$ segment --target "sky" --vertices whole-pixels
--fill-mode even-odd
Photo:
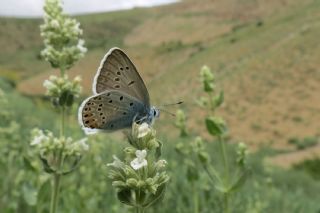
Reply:
[[[71,14],[79,14],[99,12],[112,11],[116,10],[129,9],[135,7],[148,7],[175,2],[177,0],[63,0],[64,6],[64,12]],[[39,17],[43,15],[42,7],[43,9],[44,0],[0,0],[0,16],[28,17]]]

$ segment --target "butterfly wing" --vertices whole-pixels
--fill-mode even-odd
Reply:
[[[113,131],[117,130],[131,127],[132,123],[135,118],[139,118],[143,117],[147,115],[147,109],[143,103],[137,99],[124,93],[120,91],[114,90],[108,90],[98,94],[90,97],[84,101],[81,105],[79,109],[78,115],[78,119],[80,124],[86,133],[94,133],[100,130]]]
[[[149,107],[149,95],[146,87],[136,68],[129,58],[121,49],[117,48],[112,48],[104,57],[102,61],[96,75],[94,79],[93,88],[93,93],[98,94],[107,90],[114,90],[121,91],[137,99]]]

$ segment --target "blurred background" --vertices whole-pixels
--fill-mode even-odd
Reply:
[[[255,171],[241,196],[234,201],[240,212],[320,212],[320,157],[320,4],[318,0],[181,0],[153,0],[119,1],[103,0],[86,1],[64,0],[65,12],[74,15],[81,25],[88,52],[70,71],[71,76],[82,75],[83,99],[92,94],[91,87],[94,76],[102,58],[109,49],[116,46],[125,50],[135,64],[149,90],[152,104],[157,105],[184,100],[182,108],[187,115],[187,127],[193,136],[199,134],[211,141],[203,123],[205,112],[196,105],[196,100],[202,93],[199,71],[203,65],[209,66],[216,75],[218,84],[224,90],[225,102],[218,112],[226,121],[230,130],[229,143],[244,142],[252,153],[251,164]],[[3,173],[3,185],[8,184],[12,187],[7,188],[0,203],[9,212],[34,212],[34,206],[23,200],[24,180],[15,180],[20,173],[19,164],[13,164],[17,159],[27,153],[31,128],[36,127],[56,129],[57,125],[55,119],[56,113],[44,96],[43,81],[56,72],[39,56],[44,44],[40,36],[39,25],[43,23],[42,0],[12,1],[0,0],[0,86],[6,101],[2,108],[0,133],[2,152],[15,150],[22,155],[3,159],[1,166],[13,172]],[[84,179],[69,179],[87,187],[80,196],[88,201],[87,206],[96,211],[85,211],[85,207],[78,206],[75,198],[66,198],[64,205],[68,212],[121,212],[122,206],[116,202],[105,176],[101,174],[99,168],[92,168],[92,162],[97,166],[107,163],[113,157],[109,150],[121,150],[121,133],[114,134],[94,136],[92,152],[78,172]],[[163,209],[155,209],[154,212],[167,212],[176,205],[180,212],[193,212],[188,209],[188,190],[183,176],[178,176],[179,158],[174,152],[174,145],[178,140],[179,130],[173,129],[175,118],[163,113],[155,126],[160,138],[165,141],[167,156],[173,178]],[[69,116],[69,132],[75,135],[84,135],[77,123],[77,105]],[[203,200],[203,212],[220,212],[213,194],[208,200]],[[106,189],[93,197],[94,192],[103,182]],[[202,185],[198,190],[204,193],[211,190]],[[178,200],[169,206],[169,201],[179,196]],[[214,156],[215,146],[213,142],[210,146]],[[15,168],[7,168],[9,160]],[[21,157],[21,168],[26,165]],[[175,113],[176,107],[167,109]],[[68,187],[70,192],[78,188]],[[7,194],[11,189],[13,194]]]

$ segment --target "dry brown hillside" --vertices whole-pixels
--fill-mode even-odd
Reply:
[[[195,105],[194,101],[201,93],[198,77],[199,68],[205,64],[211,67],[218,77],[219,82],[225,91],[226,102],[221,112],[230,126],[232,138],[245,141],[255,146],[259,144],[272,144],[276,147],[287,147],[289,138],[301,138],[320,135],[320,46],[319,42],[320,32],[320,2],[311,0],[303,1],[296,0],[270,1],[212,1],[207,0],[197,1],[190,0],[167,6],[142,10],[145,15],[132,29],[122,35],[122,42],[116,44],[125,49],[139,69],[150,91],[153,102],[157,104],[183,99],[185,103],[183,107],[187,111],[190,124],[190,128],[202,128],[202,121],[198,115],[202,113]],[[92,48],[88,53],[86,57],[71,71],[72,75],[79,74],[83,75],[85,92],[89,95],[93,77],[101,59],[107,48]],[[48,71],[31,77],[21,82],[18,87],[21,92],[29,94],[43,94],[42,82],[52,72]],[[171,118],[164,116],[160,122],[165,123]],[[113,21],[117,23],[117,16]],[[168,134],[177,134],[172,131]],[[101,16],[99,22],[103,23]]]

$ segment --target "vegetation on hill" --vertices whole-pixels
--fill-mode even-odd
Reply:
[[[199,69],[205,64],[213,70],[224,91],[224,103],[216,112],[226,120],[230,130],[225,149],[232,163],[238,162],[233,150],[238,150],[237,142],[243,141],[251,150],[246,163],[252,172],[239,192],[233,192],[230,204],[232,212],[320,212],[319,158],[312,159],[320,154],[319,137],[320,45],[318,41],[320,34],[320,2],[315,0],[272,0],[268,1],[258,0],[185,0],[176,4],[146,9],[138,8],[131,10],[81,16],[77,17],[81,24],[89,53],[70,70],[70,78],[80,74],[83,79],[85,96],[90,95],[93,77],[104,54],[113,46],[118,46],[127,52],[136,65],[149,89],[152,104],[157,105],[183,100],[182,110],[177,115],[187,114],[175,124],[185,132],[179,137],[179,129],[174,129],[174,118],[164,112],[154,125],[158,138],[165,143],[163,157],[168,161],[167,170],[170,178],[164,201],[147,212],[201,212],[205,213],[222,212],[224,204],[220,192],[224,190],[211,183],[211,179],[189,153],[179,154],[179,145],[187,146],[193,143],[196,135],[201,135],[205,144],[205,149],[214,165],[223,171],[224,167],[218,141],[210,137],[204,122],[207,112],[195,106],[202,92],[199,80]],[[50,176],[44,173],[37,153],[29,147],[31,139],[30,131],[34,128],[49,129],[56,135],[59,131],[58,112],[49,104],[44,92],[43,81],[54,72],[40,56],[40,52],[43,47],[39,27],[43,20],[0,18],[0,105],[0,169],[0,204],[2,211],[22,213],[48,212],[50,197]],[[62,191],[59,207],[64,212],[123,212],[128,209],[116,201],[116,193],[107,177],[106,163],[111,162],[113,154],[120,153],[126,145],[120,133],[95,135],[89,138],[90,150],[73,173],[64,177],[61,187]],[[76,120],[78,104],[68,109],[69,116],[64,133],[80,139],[83,135]],[[286,170],[278,168],[272,164],[284,165]],[[167,108],[170,112],[176,108]]]

